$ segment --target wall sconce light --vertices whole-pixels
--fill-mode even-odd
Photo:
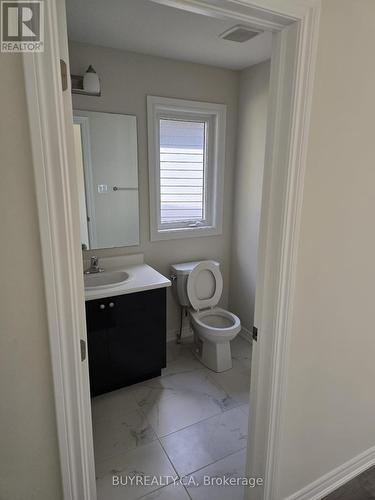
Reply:
[[[90,65],[83,77],[83,89],[88,92],[92,94],[100,94],[100,83],[98,75],[94,69],[92,65]]]
[[[97,96],[101,96],[101,91],[100,80],[95,70],[91,64],[83,76],[79,75],[71,75],[72,85],[72,93],[84,95]]]

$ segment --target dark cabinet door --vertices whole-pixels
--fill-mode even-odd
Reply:
[[[107,392],[160,375],[161,368],[166,366],[166,294],[165,289],[153,290],[86,302],[86,314],[91,397]]]
[[[113,389],[141,381],[159,375],[162,367],[166,364],[166,296],[165,289],[152,290],[114,297],[110,299],[108,306],[109,315],[108,322],[108,339],[109,359],[113,384]]]
[[[92,397],[110,391],[112,382],[110,370],[108,342],[108,333],[107,328],[109,316],[108,300],[95,300],[86,302],[86,319],[87,327],[88,349],[89,370],[90,382],[90,391]]]

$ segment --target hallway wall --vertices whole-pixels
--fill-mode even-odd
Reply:
[[[285,424],[281,430],[282,442],[281,485],[280,498],[286,498],[369,449],[375,458],[374,418],[375,414],[375,344],[374,321],[375,275],[375,238],[374,225],[375,203],[375,152],[374,129],[375,103],[375,67],[373,60],[375,41],[375,2],[371,0],[323,0],[316,76],[313,99],[299,248],[293,324],[287,379],[286,412],[281,421]]]
[[[62,498],[62,494],[52,379],[39,230],[30,142],[21,55],[0,53],[0,97],[1,109],[0,132],[1,170],[0,193],[0,226],[1,242],[0,249],[1,275],[0,302],[0,499],[5,500],[58,500]]]

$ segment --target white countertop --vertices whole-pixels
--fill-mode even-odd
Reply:
[[[130,276],[125,282],[113,285],[109,287],[96,289],[96,288],[85,289],[85,301],[138,292],[171,286],[171,281],[150,266],[143,262],[143,255],[139,254],[120,257],[102,258],[99,259],[99,265],[107,271],[120,270],[126,271]],[[87,266],[87,261],[85,261],[85,270]]]

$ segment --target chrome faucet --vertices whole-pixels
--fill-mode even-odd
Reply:
[[[94,256],[91,256],[90,261],[90,267],[83,273],[88,274],[92,274],[104,272],[104,269],[99,267],[99,261],[98,257]]]

